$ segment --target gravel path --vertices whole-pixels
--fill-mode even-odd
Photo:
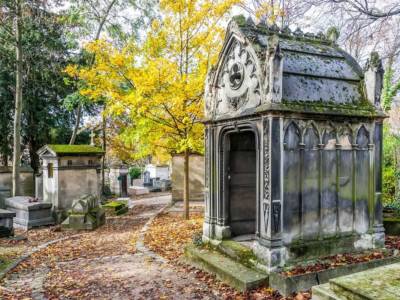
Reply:
[[[205,284],[195,279],[193,274],[177,271],[163,260],[157,259],[145,247],[133,253],[126,251],[116,251],[116,255],[83,255],[74,256],[73,260],[67,260],[60,259],[51,262],[44,262],[33,268],[19,269],[15,272],[7,275],[1,284],[0,299],[21,299],[25,298],[36,299],[215,299],[216,297]],[[109,232],[95,232],[96,238],[104,240],[104,249],[111,249],[111,245],[105,245],[109,243],[119,247],[114,243],[129,243],[132,235],[140,236],[144,234],[143,226],[163,208],[170,202],[170,195],[134,201],[131,211],[135,211],[136,206],[142,206],[139,214],[130,216],[136,220],[140,220],[140,225],[131,230],[126,230],[126,233],[118,231],[115,235],[119,237],[113,239]],[[72,244],[71,252],[76,250],[72,247],[79,247],[79,239],[76,244]],[[83,233],[93,238],[93,233]],[[115,222],[119,219],[114,219],[109,222]],[[121,248],[125,249],[125,245],[121,244]]]

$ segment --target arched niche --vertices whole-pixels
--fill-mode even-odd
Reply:
[[[285,131],[284,140],[284,149],[287,150],[295,150],[299,148],[299,145],[301,140],[300,131],[297,125],[293,122],[291,122],[287,127]]]

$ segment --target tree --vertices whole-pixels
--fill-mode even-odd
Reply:
[[[160,5],[161,18],[153,21],[145,41],[142,45],[131,42],[120,50],[103,40],[88,45],[86,50],[96,55],[96,60],[92,69],[71,67],[67,70],[72,76],[77,76],[86,82],[87,88],[80,93],[93,99],[103,98],[107,103],[107,112],[114,119],[129,117],[131,124],[120,133],[129,144],[134,145],[135,157],[140,158],[150,154],[159,157],[165,157],[173,153],[184,153],[184,217],[189,219],[189,152],[203,152],[203,126],[201,122],[203,115],[203,101],[204,83],[208,67],[216,62],[218,51],[221,44],[223,31],[219,24],[238,0],[203,0],[181,1],[161,0]]]
[[[22,11],[24,3],[23,0],[14,0],[16,1],[2,0],[0,8],[0,24],[4,27],[3,32],[8,34],[6,40],[14,46],[16,57],[15,66],[16,70],[15,93],[14,126],[13,124],[13,151],[12,174],[12,195],[15,196],[19,195],[19,182],[21,147],[21,138],[20,134],[21,130],[22,96],[22,75],[23,70],[22,66],[23,62],[22,51]],[[10,19],[12,24],[14,26],[10,26]]]
[[[23,53],[22,66],[24,70],[21,84],[24,89],[24,100],[21,109],[21,127],[17,136],[20,140],[19,145],[23,144],[29,148],[32,168],[37,172],[39,167],[39,161],[36,152],[43,144],[52,142],[65,143],[71,132],[71,114],[63,107],[62,102],[66,95],[71,93],[71,88],[65,84],[63,71],[70,61],[74,46],[66,37],[69,28],[64,15],[50,12],[41,1],[31,1],[25,3],[23,7],[21,31],[21,46]],[[4,115],[9,114],[9,103],[13,102],[12,98],[15,93],[15,75],[16,54],[13,50],[13,39],[11,35],[6,35],[7,27],[12,25],[12,18],[2,18],[6,25],[0,28],[0,37],[7,38],[4,43],[0,44],[0,50],[3,56],[0,65],[0,93],[3,97],[0,101],[5,103],[2,107]],[[10,117],[0,120],[1,127],[9,129]],[[0,137],[6,141],[8,133],[1,132]],[[17,158],[13,160],[19,165],[19,155],[15,154]]]
[[[152,5],[155,4],[153,0],[130,0],[126,1],[118,0],[70,0],[71,7],[67,10],[70,17],[70,21],[75,24],[76,29],[73,35],[73,39],[84,39],[94,41],[98,40],[103,33],[112,40],[115,44],[119,44],[132,37],[137,37],[139,26],[145,24],[152,15]],[[74,144],[77,136],[81,121],[84,106],[87,104],[86,99],[77,93],[73,93],[66,100],[67,107],[74,108],[76,112],[76,120],[69,144]],[[123,16],[129,9],[135,9],[139,14],[130,20]],[[86,57],[86,65],[91,66],[94,61],[94,56]],[[130,33],[127,33],[123,28],[124,26],[130,28]],[[103,147],[105,148],[105,141],[103,141]]]

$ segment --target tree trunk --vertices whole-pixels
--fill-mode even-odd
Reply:
[[[107,121],[104,113],[103,112],[102,125],[102,149],[104,152],[104,154],[102,158],[101,174],[102,178],[102,185],[101,189],[103,194],[105,194],[105,162],[106,154],[105,156],[106,148],[106,121]],[[104,109],[105,111],[105,106]]]
[[[75,144],[75,142],[79,128],[80,121],[81,117],[82,105],[83,104],[79,103],[77,109],[76,116],[76,120],[72,135],[69,144],[71,145]]]
[[[21,25],[21,13],[22,15],[21,2],[23,0],[16,0],[15,34],[16,44],[16,82],[15,105],[14,121],[13,130],[13,151],[12,174],[12,196],[19,196],[20,178],[20,164],[21,142],[21,123],[22,101],[22,57]]]
[[[189,218],[189,150],[185,150],[184,155],[184,189],[183,193],[184,193],[183,197],[184,205],[184,217],[187,221]]]

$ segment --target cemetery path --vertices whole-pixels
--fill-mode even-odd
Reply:
[[[194,275],[186,272],[180,271],[172,266],[135,249],[136,241],[142,228],[146,222],[166,205],[166,197],[161,197],[147,202],[143,200],[134,204],[128,213],[122,216],[108,218],[106,225],[91,232],[86,232],[82,234],[52,245],[34,254],[22,263],[3,279],[0,288],[0,298],[5,299],[212,299],[216,298],[207,285],[197,280]]]

